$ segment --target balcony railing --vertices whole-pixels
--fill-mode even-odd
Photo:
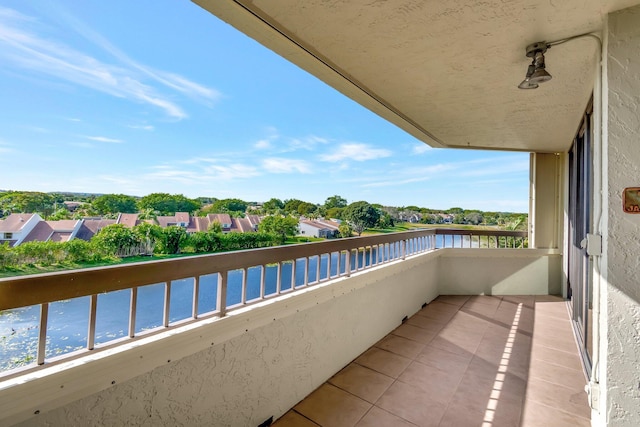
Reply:
[[[41,365],[81,356],[88,351],[113,347],[127,341],[203,319],[221,317],[248,306],[283,294],[290,293],[417,254],[445,247],[526,247],[526,232],[430,229],[416,231],[243,251],[205,255],[123,265],[0,279],[0,317],[17,310],[33,310],[31,324],[22,324],[26,339],[33,343],[25,349],[28,353],[17,365],[34,362],[29,366],[13,370],[16,365],[3,367],[5,377],[17,375]],[[55,308],[60,304],[69,304],[69,300],[81,302],[78,310],[83,312],[80,321],[66,319],[67,323],[85,323],[80,334],[81,345],[55,346],[53,336],[53,326],[62,324],[61,329],[67,328],[64,317],[70,309]],[[144,307],[149,306],[160,314],[154,319],[145,319]],[[11,326],[12,335],[23,332]],[[57,337],[67,341],[68,336]]]

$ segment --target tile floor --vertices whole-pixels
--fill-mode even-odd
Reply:
[[[276,427],[424,426],[487,427],[510,426],[590,426],[590,412],[584,387],[586,382],[568,316],[566,304],[561,298],[549,296],[440,296],[419,312],[373,346],[298,404],[275,423]]]

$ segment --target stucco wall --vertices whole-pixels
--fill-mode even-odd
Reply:
[[[608,98],[607,131],[604,148],[606,153],[603,166],[606,172],[608,205],[607,218],[608,227],[604,240],[604,252],[607,284],[604,290],[601,308],[605,321],[601,343],[601,363],[607,372],[600,372],[601,382],[601,400],[600,423],[619,426],[640,426],[640,215],[625,214],[622,209],[622,192],[625,187],[640,187],[640,6],[609,14],[606,66],[606,94]]]
[[[438,288],[440,294],[475,295],[481,294],[490,295],[544,295],[551,294],[558,295],[562,294],[562,256],[556,251],[550,250],[468,249],[444,249],[441,255]]]
[[[7,425],[11,420],[26,419],[22,426],[67,425],[121,425],[256,426],[270,417],[278,418],[335,373],[401,323],[402,318],[418,311],[422,304],[437,297],[438,253],[428,253],[353,275],[328,285],[314,287],[299,295],[292,295],[203,326],[167,335],[143,346],[134,344],[129,350],[84,364],[46,379],[32,381],[0,395],[15,402],[11,417],[0,413],[0,424]]]

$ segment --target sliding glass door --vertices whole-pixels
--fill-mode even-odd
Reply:
[[[590,260],[586,250],[586,238],[591,226],[592,170],[592,136],[591,109],[587,109],[578,133],[569,152],[569,201],[568,205],[569,235],[567,252],[568,260],[568,273],[569,297],[571,301],[572,315],[587,372],[590,372],[592,348],[591,313],[592,307],[592,279],[590,273]]]

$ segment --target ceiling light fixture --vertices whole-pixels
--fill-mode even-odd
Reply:
[[[552,47],[580,37],[592,37],[597,39],[601,43],[600,37],[590,33],[586,33],[550,42],[543,41],[530,44],[526,48],[526,56],[533,59],[528,67],[525,79],[518,85],[518,88],[523,89],[535,89],[539,87],[539,84],[546,82],[552,79],[552,76],[546,70],[544,55],[548,49]]]

